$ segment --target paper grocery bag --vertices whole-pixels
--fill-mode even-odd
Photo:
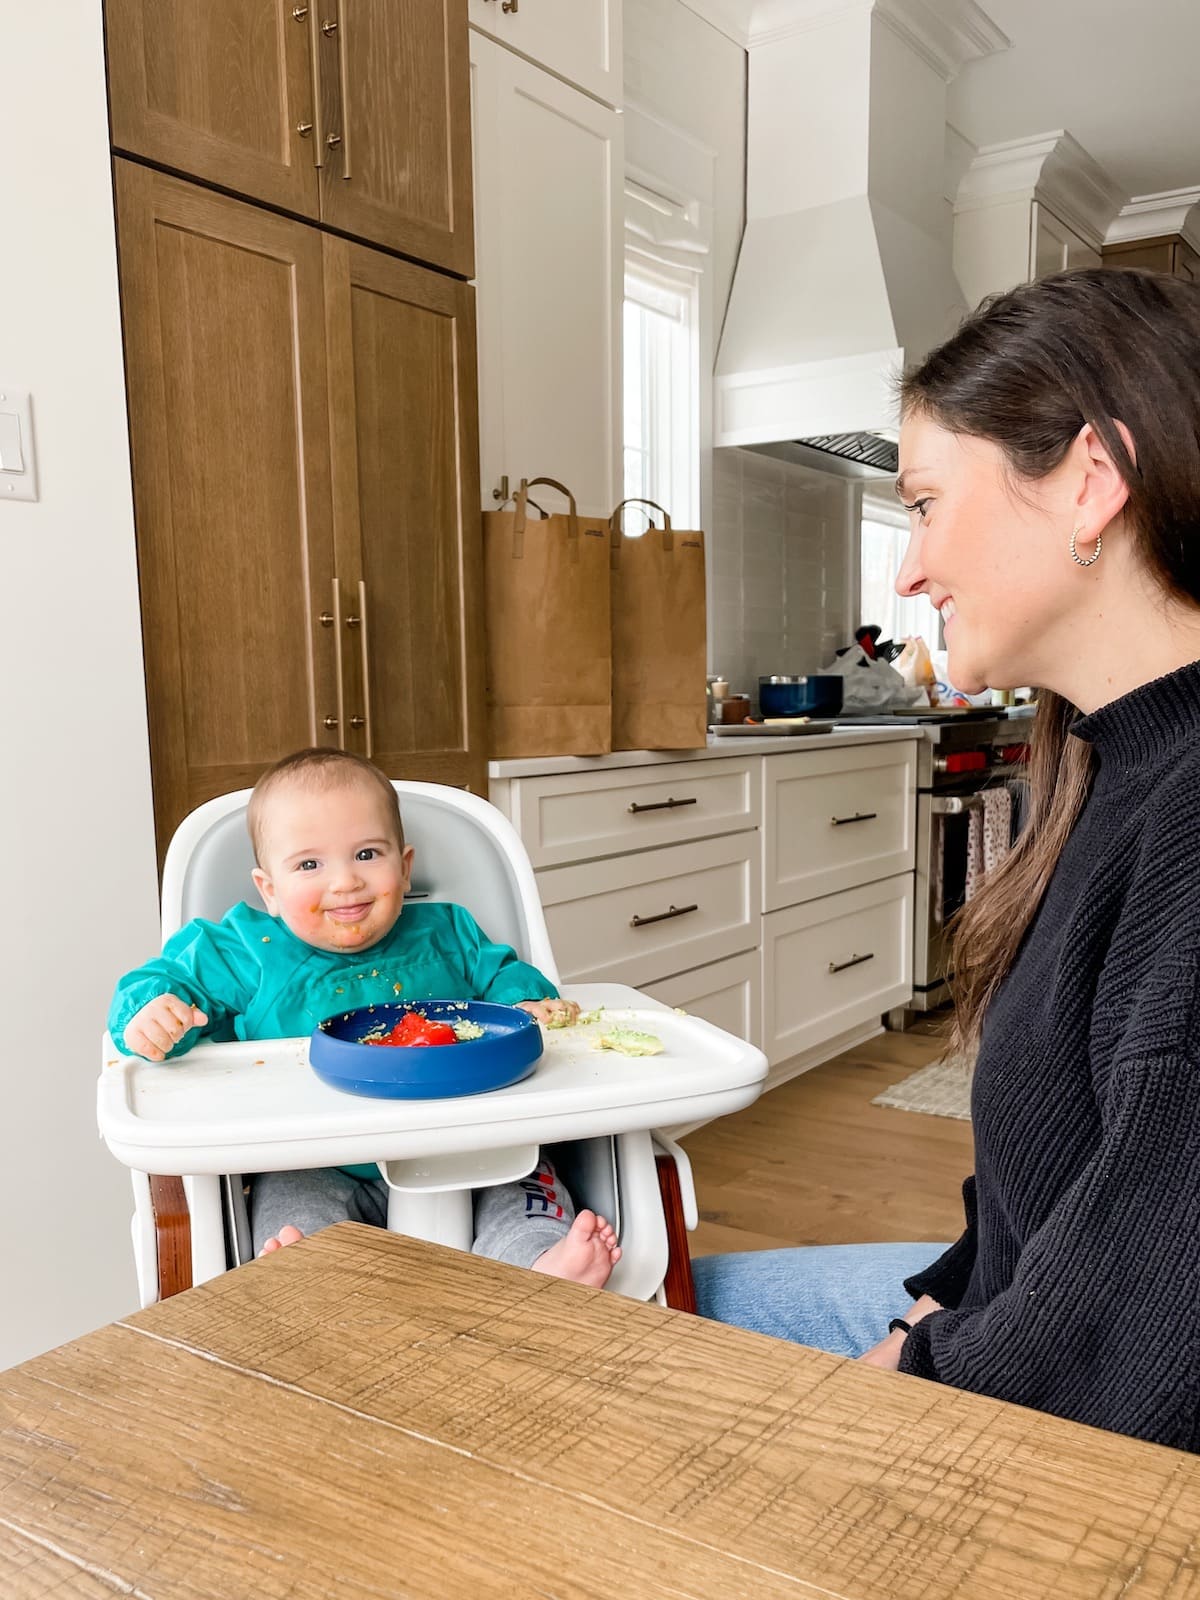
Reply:
[[[706,744],[706,626],[704,534],[673,529],[669,515],[652,501],[627,499],[616,508],[610,521],[612,588],[612,749],[695,749]],[[661,527],[655,522],[638,538],[622,533],[622,510],[629,504],[641,504],[658,513]]]
[[[553,479],[521,480],[512,511],[490,511],[483,514],[487,688],[490,758],[604,754],[611,750],[610,555],[608,525],[603,519],[579,518],[571,492]],[[569,513],[530,517],[529,489],[537,485],[552,487],[567,497]]]

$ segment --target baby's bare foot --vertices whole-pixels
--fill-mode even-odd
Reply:
[[[532,1270],[597,1288],[604,1286],[622,1253],[613,1230],[603,1217],[587,1210],[578,1213],[567,1235],[537,1258],[532,1265]]]
[[[260,1258],[299,1241],[304,1237],[301,1231],[292,1225],[285,1225],[276,1236],[269,1238],[264,1244],[258,1254]]]

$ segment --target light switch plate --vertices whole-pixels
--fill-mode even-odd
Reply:
[[[38,497],[30,396],[28,392],[16,390],[0,382],[0,503],[6,500],[36,501]]]

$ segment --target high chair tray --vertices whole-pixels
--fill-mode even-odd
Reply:
[[[114,1156],[133,1169],[169,1175],[284,1170],[503,1148],[525,1140],[540,1143],[666,1127],[738,1111],[758,1097],[768,1067],[760,1050],[702,1020],[668,1010],[626,986],[598,984],[564,989],[587,1010],[605,1007],[599,1022],[545,1033],[545,1051],[533,1075],[505,1089],[461,1098],[395,1101],[353,1098],[323,1084],[308,1065],[307,1038],[198,1046],[177,1063],[153,1064],[119,1054],[107,1038],[97,1102],[100,1131]],[[597,1039],[615,1024],[654,1033],[665,1046],[660,1055],[633,1058],[596,1049]]]

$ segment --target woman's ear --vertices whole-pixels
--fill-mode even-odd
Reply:
[[[256,866],[252,871],[252,879],[263,901],[268,914],[274,916],[278,914],[278,904],[272,880],[262,868]]]
[[[1073,449],[1080,475],[1074,506],[1075,522],[1080,531],[1079,545],[1094,544],[1096,539],[1123,510],[1129,499],[1129,489],[1120,469],[1094,425],[1086,422],[1077,436]],[[1136,452],[1130,431],[1125,424],[1113,419],[1131,461],[1136,465]]]

